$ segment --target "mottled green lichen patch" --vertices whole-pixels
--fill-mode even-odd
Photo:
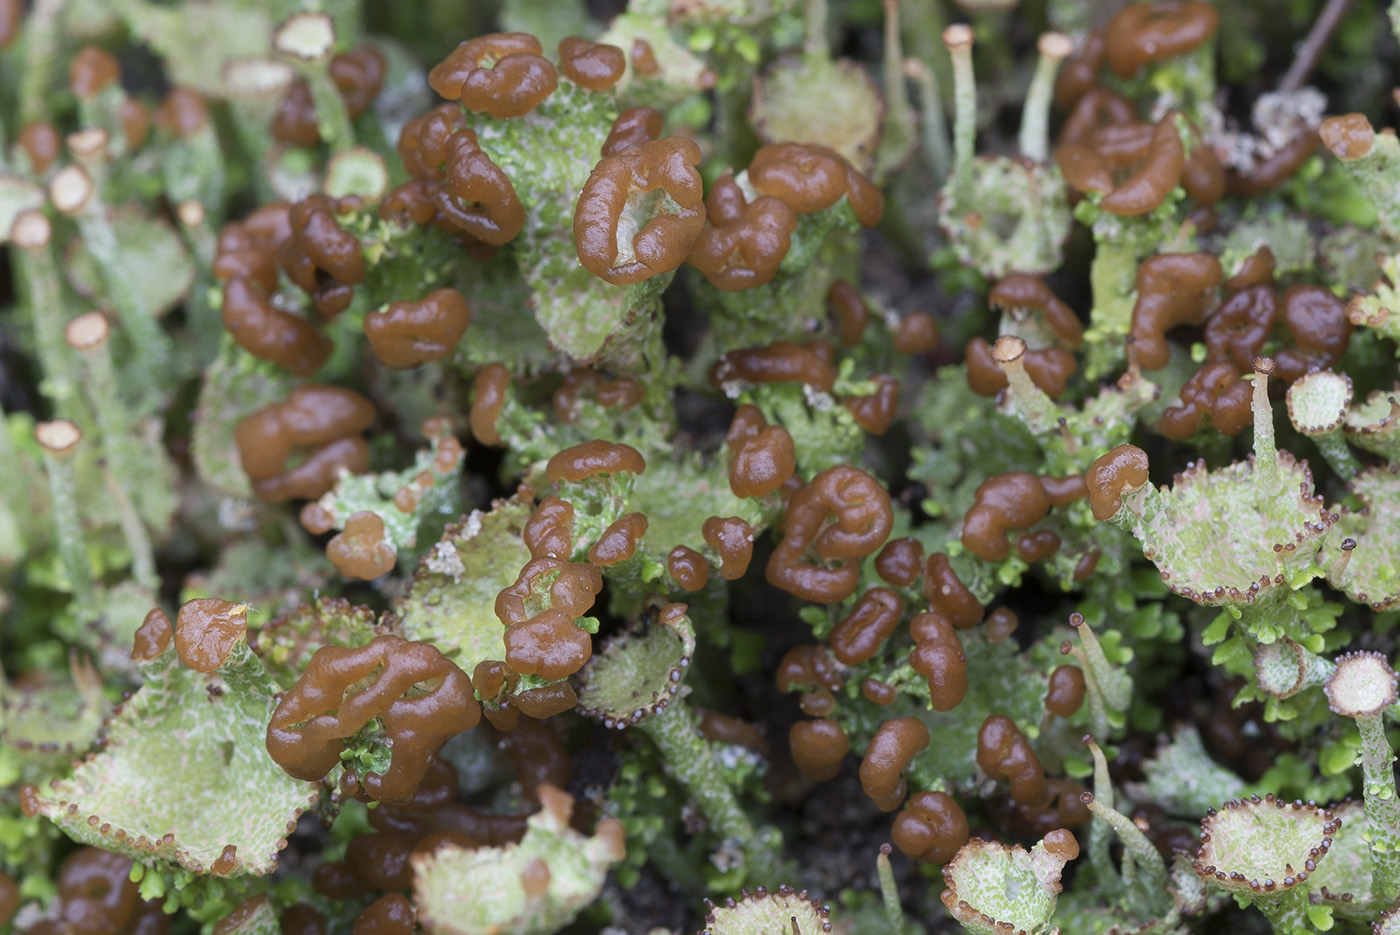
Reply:
[[[1347,316],[1353,324],[1369,327],[1392,339],[1400,338],[1400,254],[1392,254],[1382,261],[1381,268],[1385,278],[1375,283],[1371,294],[1358,293],[1352,297],[1347,307]]]
[[[460,481],[465,458],[460,443],[445,429],[429,439],[429,447],[418,451],[412,464],[400,470],[346,475],[317,504],[330,515],[333,528],[342,529],[349,517],[361,511],[373,512],[382,519],[384,527],[383,541],[396,550],[409,550],[418,546],[420,533],[426,529],[441,528],[458,509]]]
[[[1340,588],[1354,600],[1382,610],[1400,601],[1400,527],[1394,520],[1400,513],[1400,469],[1393,467],[1377,467],[1364,472],[1352,481],[1352,491],[1365,505],[1356,511],[1341,507],[1336,527],[1325,543],[1319,557],[1322,567],[1327,569],[1329,583]],[[1354,543],[1347,560],[1343,545],[1348,540]]]
[[[219,922],[215,931],[220,935],[281,935],[282,930],[277,910],[265,894],[260,894],[241,903]]]
[[[146,682],[111,721],[103,749],[77,765],[71,777],[37,789],[35,809],[55,822],[73,839],[119,853],[152,866],[165,862],[195,872],[231,876],[270,873],[298,816],[316,800],[316,786],[290,778],[268,755],[262,741],[279,686],[241,638],[224,664],[207,676],[183,665],[172,648],[141,669]]]
[[[990,156],[977,159],[972,171],[971,191],[953,191],[950,185],[939,193],[939,222],[960,260],[990,278],[999,278],[1012,270],[1035,273],[1049,272],[1061,263],[1062,246],[1070,231],[1072,221],[1064,183],[1057,168],[1029,165],[1016,158]]]
[[[1352,382],[1349,376],[1328,370],[1309,372],[1289,386],[1286,396],[1289,419],[1298,431],[1307,435],[1318,435],[1340,428],[1348,412],[1352,394]]]
[[[1371,890],[1372,874],[1371,869],[1372,861],[1368,839],[1368,823],[1363,803],[1356,801],[1348,801],[1332,808],[1342,827],[1335,835],[1326,860],[1320,863],[1310,879],[1312,898],[1332,906],[1337,915],[1347,918],[1360,919],[1371,917],[1376,908]]]
[[[42,765],[59,766],[86,752],[93,742],[110,708],[102,692],[102,681],[91,662],[73,655],[69,659],[70,679],[64,680],[57,677],[22,688],[9,683],[0,672],[0,744],[16,752],[23,760]]]
[[[45,201],[44,193],[38,186],[29,181],[7,175],[0,175],[0,244],[8,243],[11,229],[17,216],[24,212],[41,207]]]
[[[1067,858],[1048,850],[1043,840],[1029,853],[1018,845],[1009,846],[973,837],[942,870],[947,889],[940,895],[944,905],[965,929],[975,935],[1007,935],[1011,933],[1038,933],[1047,929],[1054,914],[1060,889],[1059,876]]]
[[[314,653],[323,646],[359,647],[368,644],[374,637],[390,630],[389,621],[381,622],[378,615],[367,606],[354,606],[342,598],[322,597],[309,604],[301,604],[292,611],[283,614],[250,636],[249,643],[274,679],[285,688],[290,688],[302,674]]]
[[[1277,483],[1267,483],[1256,471],[1253,457],[1210,472],[1200,460],[1175,477],[1171,489],[1147,489],[1125,500],[1129,507],[1116,517],[1141,541],[1144,555],[1156,565],[1172,591],[1205,605],[1249,603],[1257,599],[1271,587],[1285,584],[1289,576],[1301,573],[1311,564],[1318,544],[1333,522],[1320,497],[1314,496],[1311,470],[1284,450],[1277,455]]]
[[[252,497],[251,486],[243,469],[234,436],[238,422],[252,412],[262,407],[284,399],[293,386],[293,378],[284,371],[260,362],[240,350],[226,334],[216,358],[204,371],[197,407],[193,419],[192,448],[193,461],[200,478],[218,493],[247,499]]]
[[[511,178],[527,214],[527,223],[513,243],[520,271],[533,294],[528,301],[551,346],[580,362],[592,360],[637,317],[650,314],[658,296],[672,278],[668,273],[631,286],[616,286],[602,281],[580,266],[573,239],[559,232],[571,230],[577,198],[601,154],[602,147],[618,110],[613,100],[564,81],[552,95],[523,118],[497,120],[470,114],[470,125],[477,132],[481,148]]]
[[[760,138],[769,143],[790,142],[822,145],[834,150],[863,172],[870,172],[883,125],[885,104],[881,93],[865,69],[850,60],[832,61],[824,57],[792,56],[776,60],[755,80],[749,118]]]
[[[593,655],[578,675],[578,708],[581,713],[600,721],[610,728],[634,724],[654,711],[666,705],[679,689],[695,649],[695,634],[684,604],[668,604],[647,615],[638,627],[610,639],[601,650]]]
[[[745,892],[740,899],[727,898],[722,906],[711,903],[700,935],[786,935],[796,932],[806,935],[823,935],[833,930],[828,907],[809,895],[808,891],[784,885],[774,892],[760,886],[754,893]]]
[[[396,607],[404,637],[431,643],[468,673],[481,661],[505,659],[504,626],[493,610],[498,593],[514,582],[531,557],[520,535],[534,505],[519,497],[496,502],[489,514],[477,511],[449,526],[438,543],[424,554],[409,591]]]
[[[1127,792],[1135,801],[1152,801],[1172,815],[1194,819],[1216,803],[1238,796],[1244,790],[1245,782],[1232,772],[1212,759],[1204,749],[1200,735],[1194,726],[1184,726],[1149,759],[1143,763],[1145,782],[1127,785]]]
[[[592,837],[585,837],[568,826],[574,800],[565,793],[547,785],[539,787],[543,808],[529,818],[525,836],[518,844],[470,849],[449,845],[413,857],[414,899],[420,923],[435,935],[548,935],[572,921],[582,909],[598,896],[609,868],[625,856],[622,825],[614,819],[603,819]]]
[[[1282,892],[1305,883],[1308,875],[1312,874],[1329,854],[1333,839],[1340,826],[1332,812],[1299,802],[1286,803],[1271,794],[1261,799],[1257,795],[1245,800],[1234,800],[1211,812],[1201,821],[1202,843],[1193,863],[1198,875],[1218,887],[1252,897]]]
[[[143,306],[158,315],[169,312],[187,296],[195,281],[196,268],[178,233],[168,222],[132,208],[110,210],[108,220],[120,250],[120,260],[127,269],[132,280],[140,285]],[[99,301],[103,293],[101,269],[80,238],[70,242],[65,259],[65,270],[71,283],[83,297],[91,301]]]
[[[622,512],[639,511],[647,515],[648,525],[644,548],[653,558],[663,561],[670,550],[679,545],[685,545],[703,553],[708,552],[716,568],[719,564],[712,550],[705,543],[702,532],[703,523],[711,517],[739,517],[750,524],[756,537],[770,524],[772,511],[756,500],[738,498],[731,491],[723,473],[701,464],[697,457],[676,461],[654,457],[648,460],[648,470],[637,477]]]
[[[1382,456],[1392,463],[1400,462],[1400,408],[1395,401],[1400,391],[1399,387],[1389,390],[1378,390],[1369,394],[1364,402],[1352,408],[1345,420],[1346,438],[1354,445]]]

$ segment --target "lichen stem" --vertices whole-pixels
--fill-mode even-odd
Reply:
[[[1338,476],[1348,481],[1362,471],[1362,466],[1343,436],[1340,432],[1331,432],[1311,437],[1329,465]]]
[[[1316,935],[1317,930],[1313,925],[1308,913],[1309,901],[1306,888],[1300,886],[1287,889],[1281,894],[1268,900],[1260,899],[1254,903],[1267,918],[1275,935]]]
[[[1060,64],[1073,49],[1069,38],[1059,33],[1048,33],[1040,37],[1038,61],[1025,99],[1018,143],[1022,157],[1044,164],[1048,158],[1048,125],[1051,101],[1056,76]]]
[[[58,21],[65,0],[36,0],[26,20],[24,31],[25,50],[19,90],[18,125],[22,125],[44,119],[48,115],[49,91],[54,66],[63,59],[58,52],[59,39]]]
[[[95,612],[96,606],[94,581],[79,520],[73,464],[71,458],[44,450],[43,459],[48,480],[57,549],[69,578],[80,619],[86,618]]]
[[[1394,770],[1395,757],[1385,733],[1384,714],[1380,713],[1373,716],[1355,718],[1360,733],[1364,802],[1369,828],[1369,844],[1372,862],[1372,889],[1389,901],[1400,895],[1400,797],[1397,797]]]
[[[826,0],[805,0],[804,9],[805,28],[804,39],[804,52],[807,56],[825,58],[830,56],[827,29],[828,10]]]
[[[748,863],[745,879],[755,883],[774,884],[778,861],[770,843],[758,834],[748,816],[740,806],[733,790],[720,774],[708,744],[696,728],[692,711],[680,697],[674,697],[667,707],[642,720],[639,725],[659,748],[667,774],[683,786],[699,807],[719,837],[735,842],[742,850]]]
[[[1271,498],[1277,485],[1278,472],[1272,409],[1268,394],[1268,377],[1275,368],[1274,360],[1266,357],[1259,357],[1254,360],[1254,372],[1252,407],[1254,427],[1254,438],[1255,474],[1259,482],[1259,492]]]
[[[905,59],[904,71],[915,83],[919,90],[919,111],[925,157],[936,182],[941,183],[947,179],[952,161],[952,153],[942,99],[935,71],[917,58]]]
[[[883,845],[877,857],[877,868],[881,895],[886,917],[890,924],[890,931],[896,935],[903,935],[905,928],[904,915],[889,855],[889,845]]]
[[[332,152],[342,152],[355,144],[354,130],[344,101],[330,74],[329,67],[330,58],[310,64],[300,70],[307,81],[315,107],[317,128],[322,139]]]
[[[98,266],[107,294],[131,345],[134,371],[148,376],[135,384],[141,390],[134,408],[139,415],[155,411],[159,406],[157,379],[167,368],[171,355],[171,342],[133,279],[130,265],[119,244],[98,189],[95,185],[93,193],[76,218],[86,247]]]
[[[975,154],[977,102],[972,56],[973,30],[962,23],[944,29],[943,39],[951,57],[953,66],[955,111],[954,118],[954,149],[953,172],[954,195],[967,194],[972,188],[972,171]]]
[[[77,381],[72,359],[64,340],[62,316],[64,306],[61,282],[53,256],[51,243],[47,238],[42,245],[23,247],[12,252],[18,268],[17,279],[25,299],[23,306],[28,312],[34,335],[34,345],[43,375],[40,387],[45,396],[53,403],[55,415],[72,418],[75,414],[74,406],[77,401]]]
[[[75,320],[66,331],[70,343],[83,359],[87,376],[85,390],[96,420],[106,463],[103,469],[110,495],[117,506],[120,524],[133,556],[133,570],[138,583],[152,590],[158,586],[152,543],[138,511],[133,504],[131,492],[139,490],[145,480],[140,473],[140,455],[135,423],[123,403],[114,373],[107,327],[99,312]],[[92,340],[81,340],[82,325],[93,320],[102,323]]]

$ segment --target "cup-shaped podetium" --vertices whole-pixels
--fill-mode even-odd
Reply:
[[[1209,884],[1251,901],[1267,916],[1276,935],[1292,935],[1315,931],[1309,916],[1309,877],[1328,854],[1341,823],[1331,811],[1300,802],[1287,803],[1271,795],[1230,801],[1217,810],[1212,808],[1201,822],[1201,845],[1192,863],[1197,874]]]

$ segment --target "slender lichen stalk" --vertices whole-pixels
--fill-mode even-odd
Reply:
[[[828,10],[826,0],[805,0],[804,11],[805,30],[804,39],[804,53],[810,57],[826,58],[830,56],[827,29]]]
[[[1272,358],[1260,356],[1253,359],[1254,374],[1252,407],[1254,426],[1254,438],[1255,474],[1259,482],[1257,489],[1266,496],[1273,497],[1278,479],[1278,458],[1275,443],[1273,417],[1268,391],[1268,377],[1276,367]]]
[[[1369,829],[1368,838],[1372,867],[1372,891],[1388,900],[1400,895],[1400,800],[1397,796],[1394,771],[1395,757],[1385,733],[1384,714],[1397,702],[1396,674],[1385,657],[1377,652],[1356,652],[1342,655],[1336,661],[1336,669],[1324,688],[1331,708],[1335,713],[1355,719],[1360,733],[1364,802]]]
[[[336,153],[354,145],[355,138],[349,115],[343,99],[330,74],[330,61],[336,42],[336,32],[331,18],[323,13],[296,13],[279,27],[274,37],[275,49],[294,60],[302,77],[306,80],[315,107],[317,128],[322,140]]]
[[[1017,412],[1034,434],[1042,435],[1058,430],[1059,412],[1051,398],[1035,384],[1025,367],[1026,343],[1022,338],[1012,335],[1001,335],[994,344],[992,350],[993,359],[1007,377],[1010,394]]]
[[[906,931],[903,910],[889,855],[892,853],[892,846],[887,843],[881,845],[877,861],[877,869],[882,901],[889,927],[893,935],[902,935]]]
[[[779,869],[775,843],[769,834],[759,834],[740,805],[733,790],[720,773],[708,743],[696,728],[695,717],[689,706],[677,696],[667,706],[641,721],[638,725],[652,740],[661,752],[666,772],[686,789],[719,836],[738,845],[745,855],[748,863],[746,878],[756,883],[775,884]]]
[[[1080,613],[1070,615],[1070,623],[1076,630],[1081,644],[1069,651],[1081,664],[1085,678],[1091,733],[1098,736],[1108,736],[1114,727],[1111,715],[1123,715],[1131,702],[1133,684],[1130,676],[1108,660],[1092,629]]]
[[[96,608],[94,581],[79,520],[73,466],[71,457],[82,440],[82,432],[75,423],[65,419],[40,423],[35,426],[34,436],[42,451],[49,486],[57,549],[68,575],[81,619],[90,615]]]
[[[1130,818],[1098,801],[1093,793],[1083,792],[1079,799],[1096,818],[1107,824],[1117,836],[1123,847],[1123,885],[1136,913],[1155,914],[1165,911],[1170,906],[1170,892],[1167,886],[1167,869],[1160,853],[1154,845]]]
[[[972,58],[973,30],[965,24],[955,24],[944,30],[942,36],[953,63],[955,105],[954,134],[953,191],[955,195],[971,191],[973,163],[975,156],[976,118],[976,89]]]
[[[49,89],[54,67],[63,60],[58,51],[60,39],[58,22],[65,0],[36,0],[25,22],[24,37],[25,42],[24,65],[20,71],[19,106],[19,125],[41,120],[47,117],[50,98]]]
[[[1089,864],[1097,876],[1099,886],[1109,893],[1116,891],[1121,887],[1122,881],[1111,859],[1109,834],[1111,830],[1107,824],[1095,822],[1089,825],[1087,850]],[[1091,734],[1085,734],[1083,740],[1090,752],[1094,765],[1093,797],[1104,809],[1115,809],[1116,798],[1104,753]]]
[[[14,223],[11,234],[16,250],[11,254],[17,265],[17,280],[25,298],[24,307],[28,312],[34,335],[34,346],[43,375],[41,390],[52,403],[57,414],[66,417],[75,415],[77,381],[71,357],[65,345],[61,318],[63,305],[61,283],[51,248],[52,224],[40,210],[31,210],[21,214]]]
[[[87,374],[86,394],[95,416],[106,463],[104,471],[110,496],[117,506],[120,524],[132,556],[134,577],[142,586],[152,590],[158,585],[152,541],[131,499],[131,492],[139,489],[145,479],[140,472],[134,421],[130,418],[120,395],[113,369],[109,341],[109,326],[104,316],[94,310],[74,320],[65,328],[65,340],[83,359]]]
[[[1048,120],[1055,79],[1061,62],[1073,52],[1073,42],[1061,33],[1050,32],[1040,36],[1038,42],[1039,59],[1025,100],[1019,136],[1019,148],[1022,156],[1038,163],[1044,163],[1048,157]]]
[[[905,59],[903,66],[904,74],[915,82],[919,90],[919,112],[923,143],[923,152],[929,168],[936,182],[940,183],[948,177],[952,160],[952,153],[945,113],[935,71],[916,58]]]
[[[159,401],[155,398],[156,376],[164,373],[171,355],[171,344],[133,276],[133,270],[110,222],[107,208],[94,181],[84,169],[74,164],[59,172],[50,184],[50,197],[57,209],[77,222],[85,246],[97,265],[106,293],[130,341],[136,372],[149,375],[145,380],[137,381],[137,385],[144,390],[137,404],[138,411],[147,412],[156,409]]]

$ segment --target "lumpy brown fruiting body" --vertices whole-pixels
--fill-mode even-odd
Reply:
[[[966,657],[957,631],[945,617],[936,613],[920,613],[910,623],[910,634],[916,643],[909,655],[910,667],[927,679],[931,706],[936,711],[945,712],[955,709],[966,695],[968,684]]]
[[[949,795],[940,791],[923,791],[910,797],[907,808],[896,818],[891,833],[892,843],[906,856],[924,863],[946,864],[969,839],[970,831],[965,813]]]
[[[403,301],[391,303],[383,311],[369,313],[365,319],[364,330],[377,359],[385,366],[402,369],[441,359],[452,353],[470,323],[471,313],[465,298],[456,289],[446,288],[433,291],[417,302]]]
[[[875,553],[887,539],[893,525],[893,511],[887,490],[869,474],[845,464],[824,470],[793,495],[788,504],[783,538],[772,554],[765,573],[769,583],[803,599],[821,603],[841,601],[853,593],[859,579],[859,560]],[[806,558],[809,548],[824,564],[815,564]],[[825,525],[828,515],[835,518],[835,524]]]
[[[979,766],[990,778],[1009,781],[1012,797],[1019,803],[1027,805],[1041,805],[1046,799],[1046,780],[1040,760],[1024,735],[1011,719],[1003,715],[988,715],[979,732],[976,759]]]
[[[780,426],[768,426],[741,443],[736,451],[729,472],[730,487],[736,496],[747,498],[764,496],[775,491],[794,475],[796,467],[796,451],[793,439],[786,429]]]
[[[1077,666],[1066,664],[1057,667],[1050,675],[1045,702],[1046,709],[1051,713],[1064,718],[1072,717],[1082,706],[1087,689],[1083,670]]]
[[[1121,507],[1123,493],[1141,488],[1147,481],[1149,464],[1146,453],[1135,446],[1125,444],[1118,446],[1095,460],[1086,475],[1090,505],[1095,518],[1101,521],[1111,519]]]
[[[788,736],[793,758],[801,772],[812,780],[821,781],[832,779],[839,773],[841,761],[850,748],[850,743],[844,731],[836,721],[827,719],[801,721],[793,725]]]
[[[646,462],[640,452],[628,445],[594,440],[564,450],[551,457],[546,467],[546,476],[550,482],[569,481],[579,481],[598,474],[613,474],[621,472],[640,474],[646,470]]]
[[[499,119],[524,116],[555,91],[558,83],[558,73],[554,65],[542,56],[542,46],[534,36],[519,32],[487,34],[462,43],[443,61],[430,70],[428,80],[433,90],[448,100],[459,100],[468,110]]]
[[[906,790],[903,772],[916,755],[929,745],[929,730],[918,718],[906,717],[888,720],[882,723],[870,742],[860,768],[860,779],[865,792],[882,811],[893,811],[903,802]]]
[[[323,778],[339,761],[346,739],[371,719],[379,718],[392,745],[392,759],[386,773],[363,776],[364,789],[375,799],[389,803],[410,801],[438,749],[452,736],[476,726],[482,713],[468,676],[432,646],[385,633],[362,647],[325,646],[317,650],[298,682],[282,696],[267,728],[267,750],[274,760],[295,778],[313,781]],[[423,694],[405,694],[419,684],[437,682]]]
[[[169,648],[173,640],[174,630],[168,615],[161,608],[155,608],[148,613],[134,635],[134,643],[130,658],[139,661],[153,661]]]
[[[697,168],[702,156],[696,143],[676,136],[648,142],[600,159],[578,197],[573,228],[580,264],[597,276],[614,285],[633,284],[680,267],[706,222],[702,184]],[[659,208],[649,217],[632,219],[636,232],[627,246],[618,244],[618,233],[625,212],[638,211],[644,195],[661,191],[675,210]]]
[[[742,577],[747,570],[753,551],[753,531],[748,522],[739,517],[710,517],[702,525],[702,534],[707,544],[719,554],[721,561],[721,577],[725,580],[735,580]]]
[[[847,616],[837,623],[829,638],[834,654],[839,661],[847,665],[856,665],[874,657],[893,633],[902,615],[904,607],[903,601],[896,592],[888,588],[876,587],[863,594]]]
[[[191,600],[182,605],[178,613],[175,627],[174,640],[177,653],[185,665],[200,672],[209,673],[221,666],[231,653],[236,643],[246,635],[248,606],[214,598]]]
[[[709,576],[709,566],[702,555],[689,547],[682,545],[672,549],[667,558],[667,566],[669,574],[683,589],[693,592],[701,590],[706,586]]]
[[[925,566],[923,593],[933,610],[943,615],[957,628],[966,629],[974,626],[983,619],[984,607],[960,579],[951,566],[947,554],[941,552],[930,555]]]

